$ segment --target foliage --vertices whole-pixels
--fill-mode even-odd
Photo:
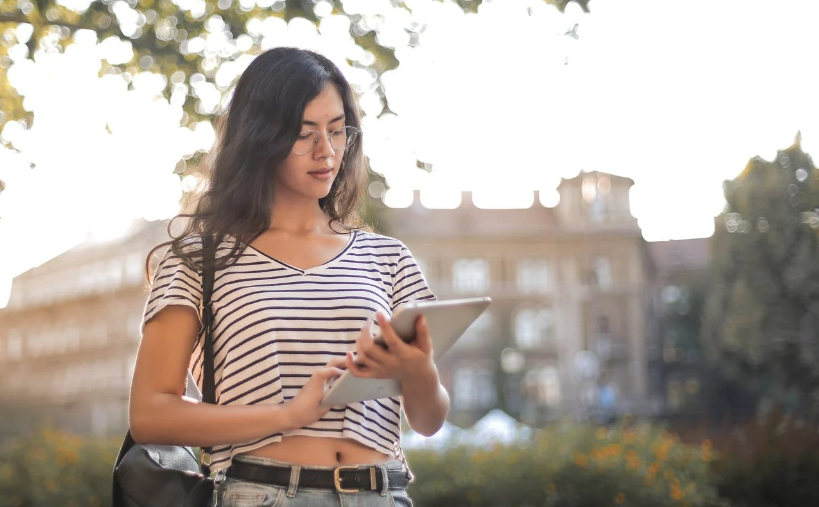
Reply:
[[[87,4],[54,0],[0,0],[0,125],[8,119],[26,119],[30,126],[33,119],[8,81],[7,73],[12,63],[8,50],[17,43],[16,29],[22,22],[31,25],[34,33],[25,42],[29,59],[36,49],[62,52],[79,29],[93,30],[101,41],[109,37],[118,37],[131,43],[134,57],[128,62],[116,65],[104,64],[102,73],[127,73],[131,76],[143,71],[162,74],[167,78],[165,94],[169,97],[173,87],[172,75],[177,72],[183,72],[182,84],[196,75],[212,82],[222,63],[234,61],[242,55],[258,53],[262,38],[254,37],[251,46],[213,53],[205,47],[195,48],[187,43],[198,37],[206,38],[215,28],[208,22],[215,16],[226,24],[220,30],[232,41],[247,32],[248,20],[275,17],[287,20],[300,17],[317,24],[316,0],[265,0],[254,1],[208,0],[185,2],[174,0],[89,0]],[[378,37],[385,16],[348,13],[352,35],[358,45],[371,55],[359,66],[380,72],[398,67],[393,48],[381,43]],[[191,121],[209,114],[196,109],[196,98],[189,94],[183,108]],[[568,3],[575,1],[588,13],[588,0],[542,0],[563,11]],[[476,11],[482,0],[457,0],[458,4],[466,11]],[[332,5],[332,13],[345,14],[343,2],[336,0],[324,0]],[[407,30],[416,38],[424,27],[414,26]],[[411,10],[403,0],[392,4]],[[136,21],[136,30],[123,28],[133,26],[132,21]]]
[[[819,484],[816,480],[819,475],[819,455],[815,452],[819,447],[819,433],[816,426],[784,415],[780,412],[773,412],[761,420],[753,422],[719,440],[719,454],[713,468],[717,476],[720,494],[738,507],[799,507],[809,505],[819,505]]]
[[[57,430],[46,428],[26,437],[19,437],[0,448],[0,507],[33,507],[53,505],[98,507],[110,504],[111,478],[112,467],[118,450],[118,442],[111,440],[89,440]]]
[[[712,245],[713,267],[713,288],[707,301],[703,335],[711,359],[731,377],[746,383],[757,392],[782,402],[790,410],[808,410],[819,385],[819,265],[816,261],[819,256],[819,175],[810,157],[803,152],[798,137],[795,144],[778,154],[774,163],[755,157],[736,179],[724,184],[727,208],[717,219]]]
[[[567,424],[554,426],[540,431],[532,441],[513,446],[484,449],[461,446],[450,449],[445,453],[429,450],[407,452],[408,460],[417,479],[410,488],[410,493],[416,503],[427,507],[448,506],[525,506],[532,505],[562,507],[599,506],[707,506],[720,505],[715,486],[710,476],[710,462],[715,455],[709,440],[699,446],[682,444],[677,437],[656,426],[644,424],[634,426],[623,424],[609,429]]]
[[[427,507],[448,506],[522,506],[583,507],[587,506],[680,507],[750,507],[819,505],[819,456],[815,451],[819,446],[817,427],[775,412],[770,416],[733,431],[688,445],[658,425],[621,423],[613,427],[564,424],[544,428],[529,442],[486,449],[462,446],[440,450],[407,451],[407,458],[417,478],[409,490],[415,504]],[[47,428],[25,437],[20,437],[0,446],[0,507],[79,506],[110,506],[111,468],[120,444],[119,440],[86,438]]]

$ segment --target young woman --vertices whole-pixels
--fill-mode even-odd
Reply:
[[[217,478],[217,499],[222,506],[411,506],[406,491],[409,475],[400,446],[400,416],[402,409],[411,427],[423,435],[432,435],[442,426],[450,403],[434,365],[430,337],[423,319],[417,320],[417,340],[408,345],[396,337],[388,317],[405,301],[434,298],[409,250],[400,241],[362,229],[357,213],[366,181],[357,108],[351,87],[336,66],[318,53],[292,48],[277,48],[259,55],[241,76],[225,115],[220,119],[216,144],[210,155],[210,181],[180,236],[156,249],[170,245],[157,267],[144,315],[142,337],[131,390],[130,425],[135,442],[212,447],[211,467]],[[215,238],[215,278],[212,299],[216,405],[198,403],[182,395],[189,366],[201,389],[203,352],[199,334],[204,235]],[[319,405],[326,383],[346,369],[356,376],[398,379],[403,396],[328,408]],[[385,350],[372,340],[380,332],[390,346]]]

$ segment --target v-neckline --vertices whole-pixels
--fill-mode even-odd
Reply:
[[[319,265],[304,269],[293,266],[283,261],[269,255],[248,244],[247,247],[255,254],[263,258],[274,262],[286,268],[297,272],[303,275],[322,270],[338,262],[352,247],[357,237],[357,229],[352,229],[350,233],[350,237],[345,247],[335,256],[331,259]]]

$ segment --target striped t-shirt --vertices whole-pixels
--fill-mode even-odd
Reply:
[[[353,229],[348,246],[332,260],[313,268],[299,269],[268,256],[250,246],[245,246],[236,264],[215,273],[212,303],[214,313],[215,395],[219,405],[280,404],[294,397],[312,374],[334,357],[343,357],[347,351],[355,351],[355,343],[361,329],[379,310],[389,315],[403,302],[435,299],[408,248],[395,238]],[[401,399],[393,397],[350,404],[343,408],[334,408],[320,420],[298,430],[273,434],[241,444],[215,446],[212,451],[211,468],[214,472],[228,467],[234,456],[281,440],[282,436],[301,435],[324,437],[349,438],[388,455],[399,456]],[[187,305],[198,310],[202,295],[201,275],[188,267],[169,249],[158,266],[143,317],[143,325],[167,305]],[[203,352],[200,344],[191,357],[191,369],[201,389]],[[229,237],[217,250],[217,256],[226,255],[234,239]]]

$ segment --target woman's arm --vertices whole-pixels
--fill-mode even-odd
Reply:
[[[416,432],[425,436],[432,436],[442,427],[449,409],[450,401],[448,394],[440,382],[437,370],[433,362],[430,369],[401,382],[404,411],[410,426]]]
[[[239,443],[302,427],[316,421],[329,410],[319,405],[324,389],[324,381],[341,374],[342,359],[333,361],[313,375],[298,395],[284,405],[263,404],[250,406],[219,406],[196,402],[183,396],[190,356],[200,325],[195,309],[185,306],[167,306],[146,323],[139,349],[131,389],[129,415],[131,434],[137,443],[185,445],[200,447]]]

